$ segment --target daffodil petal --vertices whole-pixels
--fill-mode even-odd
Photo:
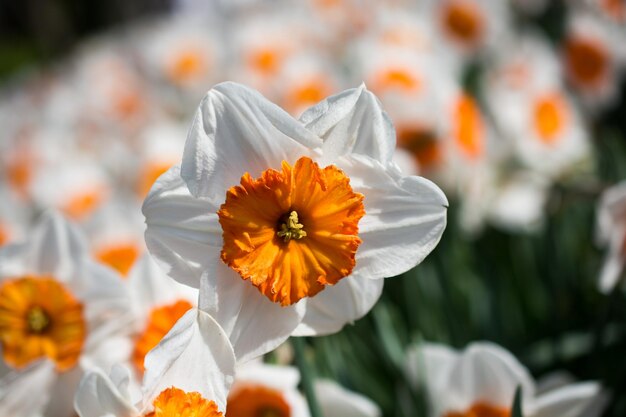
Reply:
[[[213,269],[217,263],[221,263],[219,256],[222,245],[222,230],[216,213],[219,208],[206,199],[194,198],[189,192],[180,174],[180,166],[175,166],[160,177],[155,184],[144,202],[142,210],[146,218],[147,228],[145,234],[146,244],[151,254],[168,275],[187,285],[198,288],[200,277],[203,271]]]
[[[337,157],[352,153],[364,155],[372,158],[384,165],[388,164],[393,157],[396,141],[395,131],[389,116],[382,110],[378,99],[362,85],[360,87],[347,90],[326,99],[308,110],[300,117],[300,121],[312,132],[324,139],[323,150],[323,158],[325,163],[333,163]]]
[[[535,417],[550,417],[554,416],[565,417],[576,417],[580,416],[591,417],[599,415],[603,407],[594,407],[595,403],[603,400],[600,385],[594,382],[586,382],[569,385],[549,392],[537,398],[533,405],[533,410],[532,415]]]
[[[348,276],[332,286],[328,286],[315,296],[307,300],[306,311],[302,321],[294,331],[293,336],[317,336],[326,335],[338,332],[347,324],[351,323],[367,314],[377,301],[382,293],[384,280],[372,280],[362,277]]]
[[[57,280],[67,283],[75,273],[76,260],[86,257],[87,243],[73,225],[67,221],[59,214],[55,212],[46,212],[42,217],[27,244],[28,251],[25,255],[25,263],[30,268],[30,272],[36,272],[37,274],[54,276]]]
[[[320,380],[315,383],[315,390],[320,406],[325,417],[380,417],[382,414],[380,408],[368,398],[345,389],[333,381],[329,380]]]
[[[272,302],[257,289],[248,282],[243,280],[237,273],[224,264],[219,262],[215,269],[208,271],[203,275],[199,301],[199,307],[210,314],[222,327],[226,332],[232,344],[238,361],[244,362],[266,353],[276,348],[290,336],[302,319],[305,310],[306,300],[290,306],[283,307],[279,304]]]
[[[212,317],[205,313],[196,309],[192,309],[185,314],[155,348],[149,352],[145,359],[145,373],[143,387],[144,408],[149,407],[157,396],[165,389],[173,386],[187,392],[199,392],[207,401],[213,401],[217,404],[220,411],[225,412],[227,395],[234,378],[235,370],[235,356],[231,345],[224,331]]]
[[[123,387],[116,386],[112,380],[99,369],[96,368],[90,371],[82,378],[74,400],[74,406],[80,417],[124,416],[134,417],[138,415],[138,411],[130,404],[129,399],[124,397],[123,393]]]
[[[183,298],[196,305],[198,297],[198,290],[179,283],[168,277],[156,263],[149,254],[144,254],[136,263],[130,272],[127,281],[133,302],[134,312],[141,323],[146,319],[146,316],[150,310],[156,306],[161,306]]]
[[[466,402],[460,409],[471,406],[473,402],[480,400],[487,399],[495,405],[507,407],[513,402],[514,394],[518,386],[521,386],[523,399],[533,398],[535,394],[535,386],[527,370],[507,351],[491,343],[481,342],[471,344],[459,357],[457,362],[448,374],[448,380],[446,385],[451,395],[455,395]]]
[[[294,163],[294,156],[308,155],[312,149],[321,147],[322,141],[286,112],[266,99],[257,92],[236,83],[226,82],[213,87],[202,101],[197,111],[187,138],[181,169],[181,173],[193,197],[205,197],[218,204],[223,202],[226,190],[234,184],[238,183],[242,174],[247,171],[255,178],[269,167],[280,167],[283,160]]]
[[[445,230],[448,202],[442,191],[432,182],[421,177],[413,176],[402,177],[394,168],[386,168],[371,158],[354,156],[338,161],[338,165],[350,177],[353,190],[364,195],[365,215],[359,222],[359,236],[363,241],[356,254],[356,264],[352,276],[366,277],[375,279],[395,276],[405,272],[419,264],[435,248]]]
[[[56,374],[53,362],[45,360],[38,362],[19,372],[11,372],[3,376],[0,380],[0,415],[5,416],[23,416],[28,417],[41,415],[50,398],[50,390],[56,379]],[[33,395],[34,391],[38,395]]]

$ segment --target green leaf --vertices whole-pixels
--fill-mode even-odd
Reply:
[[[522,393],[521,386],[518,386],[516,390],[511,410],[511,417],[523,417],[522,408]]]

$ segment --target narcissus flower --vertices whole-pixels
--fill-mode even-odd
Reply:
[[[555,416],[584,417],[595,416],[602,398],[601,386],[594,382],[574,383],[540,394],[528,371],[508,351],[494,344],[482,342],[472,344],[460,353],[442,345],[426,344],[409,354],[408,370],[418,384],[425,384],[431,407],[431,417],[509,417],[515,391],[519,386],[522,391],[522,408],[525,416],[534,417],[551,417]]]
[[[46,216],[34,230],[30,239],[23,243],[10,244],[0,251],[0,339],[2,367],[0,374],[0,415],[31,417],[72,417],[71,399],[83,371],[94,366],[108,367],[124,358],[128,350],[123,330],[126,325],[128,298],[123,283],[112,271],[89,260],[86,243],[72,226],[55,214]]]
[[[129,389],[130,373],[122,366],[114,367],[109,377],[100,370],[95,370],[84,376],[75,397],[75,407],[80,417],[124,416],[129,417],[172,417],[183,416],[206,417],[223,417],[226,407],[226,398],[234,377],[235,369],[235,357],[231,346],[223,330],[209,315],[196,309],[192,309],[181,318],[163,340],[147,355],[145,363],[146,371],[139,398],[133,398],[133,392]]]
[[[182,164],[171,169],[158,180],[145,201],[143,209],[147,221],[146,242],[150,251],[174,279],[201,289],[200,306],[211,314],[230,335],[238,358],[249,358],[271,350],[292,334],[313,335],[336,332],[345,324],[363,316],[373,305],[382,291],[382,278],[398,275],[420,263],[437,244],[445,227],[447,199],[439,188],[424,178],[403,175],[391,159],[395,148],[395,131],[376,98],[363,86],[328,98],[306,112],[298,121],[254,91],[233,83],[224,83],[213,88],[201,103],[188,136]]]

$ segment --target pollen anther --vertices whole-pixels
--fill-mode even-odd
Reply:
[[[306,231],[303,230],[304,226],[298,222],[298,214],[295,210],[290,212],[289,216],[286,223],[281,223],[281,229],[277,233],[278,236],[283,238],[284,242],[288,242],[292,239],[299,240],[307,235]]]
[[[27,316],[27,321],[29,330],[33,333],[42,333],[49,327],[50,323],[50,318],[48,315],[41,307],[35,306],[28,311]]]

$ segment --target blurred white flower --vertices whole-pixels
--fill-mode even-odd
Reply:
[[[128,353],[129,343],[123,334],[128,322],[128,294],[122,282],[113,272],[89,260],[86,243],[74,227],[55,214],[47,214],[34,229],[28,241],[8,245],[0,251],[0,339],[3,366],[0,372],[0,415],[29,417],[72,417],[72,399],[79,380],[84,371],[95,366],[106,368],[122,360]]]
[[[275,348],[291,334],[310,335],[333,333],[367,313],[382,292],[382,278],[398,275],[419,264],[437,244],[445,227],[447,199],[431,181],[416,176],[404,177],[392,162],[395,140],[393,127],[374,96],[363,87],[346,91],[330,98],[310,109],[297,121],[254,91],[233,83],[223,83],[212,89],[200,105],[188,137],[182,165],[172,169],[158,180],[144,203],[143,211],[147,221],[146,242],[150,251],[171,276],[182,282],[201,289],[200,307],[208,312],[223,326],[233,342],[238,359],[249,359]]]
[[[520,386],[522,393],[522,409],[525,416],[534,417],[590,417],[599,411],[595,405],[603,396],[600,384],[593,382],[574,383],[537,395],[535,384],[526,368],[509,352],[495,344],[483,342],[471,343],[463,352],[457,352],[447,346],[426,343],[409,352],[407,367],[410,375],[416,384],[423,384],[431,405],[431,417],[509,416],[516,389]]]

